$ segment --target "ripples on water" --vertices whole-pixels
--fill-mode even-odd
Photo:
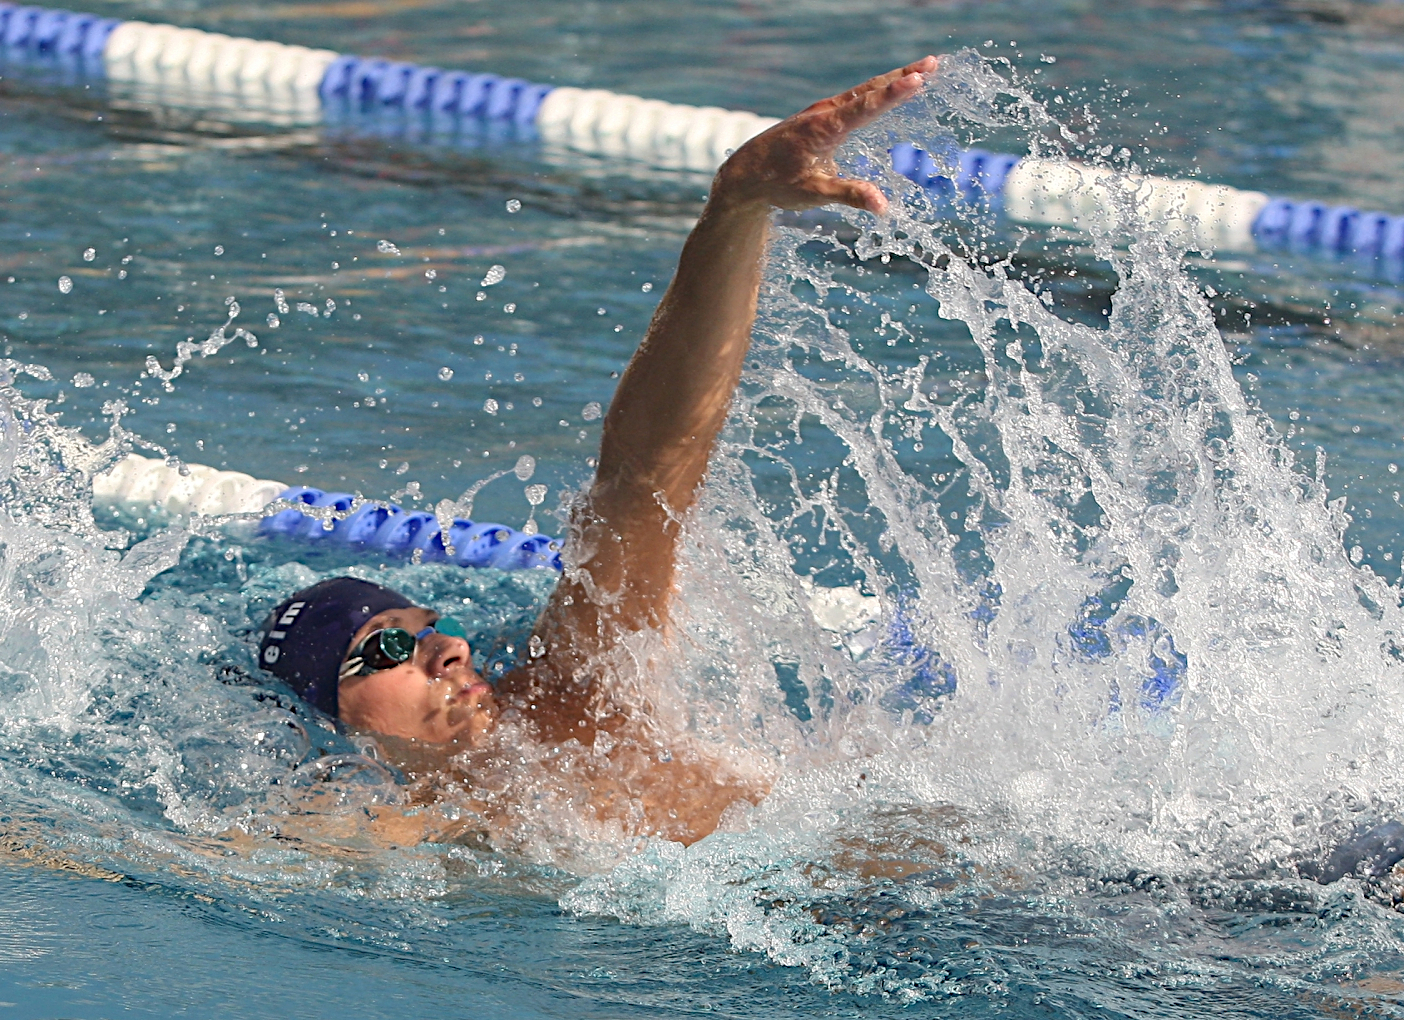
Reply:
[[[19,856],[162,888],[253,924],[431,964],[456,956],[489,961],[475,918],[513,918],[514,974],[605,1002],[656,1005],[645,948],[676,940],[701,959],[727,945],[721,976],[680,961],[682,1002],[707,997],[725,1009],[780,1009],[785,978],[745,976],[751,959],[797,968],[814,987],[924,1003],[923,1011],[1165,1015],[1210,1009],[1244,1015],[1392,1006],[1400,988],[1400,927],[1388,883],[1317,885],[1297,879],[1292,865],[1364,820],[1399,814],[1401,743],[1392,721],[1404,660],[1400,593],[1347,552],[1345,509],[1242,389],[1202,288],[1154,231],[1096,240],[1075,255],[1107,283],[1110,315],[1089,314],[1003,257],[1015,241],[981,209],[936,209],[901,180],[882,179],[902,200],[888,223],[853,214],[784,228],[767,272],[756,348],[703,505],[689,531],[677,666],[632,681],[672,728],[777,777],[771,797],[694,847],[622,838],[551,805],[521,812],[511,853],[471,834],[461,843],[398,848],[370,820],[407,796],[373,742],[329,732],[256,675],[247,635],[281,594],[345,563],[289,563],[286,548],[126,521],[131,531],[97,530],[85,508],[82,475],[112,456],[50,418],[42,366],[5,365],[0,583],[1,774],[6,845]],[[848,156],[855,173],[895,137],[942,143],[1057,141],[1057,121],[991,64],[963,53],[918,101],[857,138]],[[514,655],[551,578],[362,562],[352,566],[466,622],[486,663]],[[879,595],[884,611],[857,659],[814,623],[802,578]],[[555,902],[626,962],[540,977],[526,963],[556,937]],[[553,753],[507,770],[515,782],[549,794]]]

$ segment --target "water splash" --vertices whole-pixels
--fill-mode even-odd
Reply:
[[[985,246],[995,210],[979,205],[942,206],[882,168],[891,142],[919,137],[930,152],[953,152],[992,131],[1024,130],[1035,149],[1060,132],[1026,93],[969,52],[947,60],[921,97],[852,140],[845,157],[850,172],[874,176],[895,200],[889,220],[845,212],[843,229],[784,229],[773,247],[751,368],[690,543],[689,635],[699,647],[730,649],[691,665],[666,693],[685,704],[728,702],[729,718],[758,720],[728,735],[784,763],[777,791],[733,833],[690,849],[660,847],[569,895],[570,908],[726,931],[735,944],[806,966],[828,985],[912,996],[946,994],[936,956],[907,974],[858,962],[871,921],[825,922],[849,896],[864,900],[887,860],[908,880],[891,894],[905,911],[928,910],[954,888],[960,897],[1054,890],[1085,897],[1108,875],[1148,873],[1192,902],[1205,875],[1273,876],[1292,885],[1291,860],[1402,806],[1404,743],[1390,722],[1403,680],[1401,593],[1346,555],[1344,501],[1328,499],[1321,464],[1299,465],[1268,419],[1244,398],[1204,295],[1181,267],[1183,252],[1127,209],[1130,236],[1093,236],[1093,250],[1119,281],[1104,321],[1064,310]],[[883,601],[886,635],[860,663],[848,662],[808,620],[801,574],[858,583]],[[970,337],[966,348],[932,340],[905,324],[904,306],[929,299]],[[821,882],[805,867],[764,864],[781,860],[826,861]]]
[[[508,817],[496,845],[392,851],[361,821],[406,796],[373,745],[330,732],[254,670],[249,634],[275,602],[321,575],[242,543],[154,528],[141,544],[91,521],[84,481],[137,441],[119,425],[98,445],[63,427],[14,380],[46,378],[44,368],[0,362],[0,674],[6,838],[54,847],[80,861],[266,910],[293,911],[378,946],[437,923],[430,907],[455,874],[558,897],[566,908],[646,924],[687,924],[849,992],[987,1008],[1188,1008],[1200,992],[1249,1009],[1263,984],[1317,996],[1404,950],[1399,924],[1348,881],[1324,889],[1298,879],[1293,864],[1360,820],[1398,812],[1400,740],[1389,724],[1404,661],[1398,590],[1352,562],[1343,548],[1344,506],[1327,498],[1321,464],[1301,466],[1238,386],[1208,308],[1170,241],[1145,228],[1092,243],[1119,283],[1104,320],[1064,308],[987,246],[998,210],[942,204],[879,169],[892,139],[916,140],[937,156],[1001,132],[1055,157],[1067,133],[998,68],[967,53],[947,60],[923,97],[858,137],[844,156],[850,172],[872,175],[895,197],[893,217],[781,230],[772,251],[754,353],[700,511],[688,525],[682,606],[669,669],[621,677],[620,700],[647,699],[660,734],[776,780],[765,803],[727,815],[722,831],[687,849],[584,817],[559,769],[597,749],[573,748],[456,764],[428,790],[449,812],[474,790]],[[356,565],[354,569],[466,622],[489,674],[520,657],[550,577]],[[918,326],[918,302],[938,305],[945,333]],[[202,346],[181,347],[166,384]],[[512,471],[525,484],[536,466],[523,457]],[[645,638],[637,659],[663,657]]]

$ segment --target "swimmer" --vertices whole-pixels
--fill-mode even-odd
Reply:
[[[681,522],[695,503],[749,348],[772,210],[803,210],[837,202],[881,215],[888,201],[875,184],[840,176],[833,154],[850,133],[912,97],[938,62],[930,56],[806,108],[745,143],[719,168],[701,216],[683,247],[675,276],[622,377],[605,418],[596,478],[568,524],[570,562],[533,631],[530,659],[491,688],[473,668],[469,645],[457,628],[390,590],[352,578],[331,579],[295,594],[275,609],[264,626],[259,662],[319,708],[353,728],[455,749],[482,745],[502,719],[512,716],[545,745],[574,740],[589,748],[603,732],[613,748],[644,732],[649,722],[608,706],[609,656],[629,637],[645,630],[667,631]],[[690,843],[714,830],[727,807],[741,800],[756,802],[766,791],[751,782],[727,779],[715,764],[658,760],[642,753],[629,769],[628,797],[642,812],[641,830]],[[614,788],[593,798],[597,812],[619,799]]]

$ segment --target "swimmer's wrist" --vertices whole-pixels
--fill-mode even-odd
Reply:
[[[709,220],[738,218],[745,219],[767,217],[773,207],[770,202],[762,198],[736,191],[718,191],[714,189],[708,198],[702,217]]]
[[[757,179],[756,174],[743,166],[738,167],[735,160],[728,160],[715,175],[707,200],[708,213],[731,215],[768,215],[774,206],[766,192],[765,181]]]

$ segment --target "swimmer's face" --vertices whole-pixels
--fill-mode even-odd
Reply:
[[[491,688],[473,669],[469,644],[463,639],[434,631],[418,641],[412,658],[394,667],[362,676],[348,676],[340,680],[338,692],[340,718],[351,726],[388,735],[439,743],[462,740],[475,745],[489,732],[495,722],[496,710]],[[425,608],[391,609],[372,617],[359,629],[347,647],[347,656],[371,631],[398,626],[414,634],[437,622],[439,614]]]

